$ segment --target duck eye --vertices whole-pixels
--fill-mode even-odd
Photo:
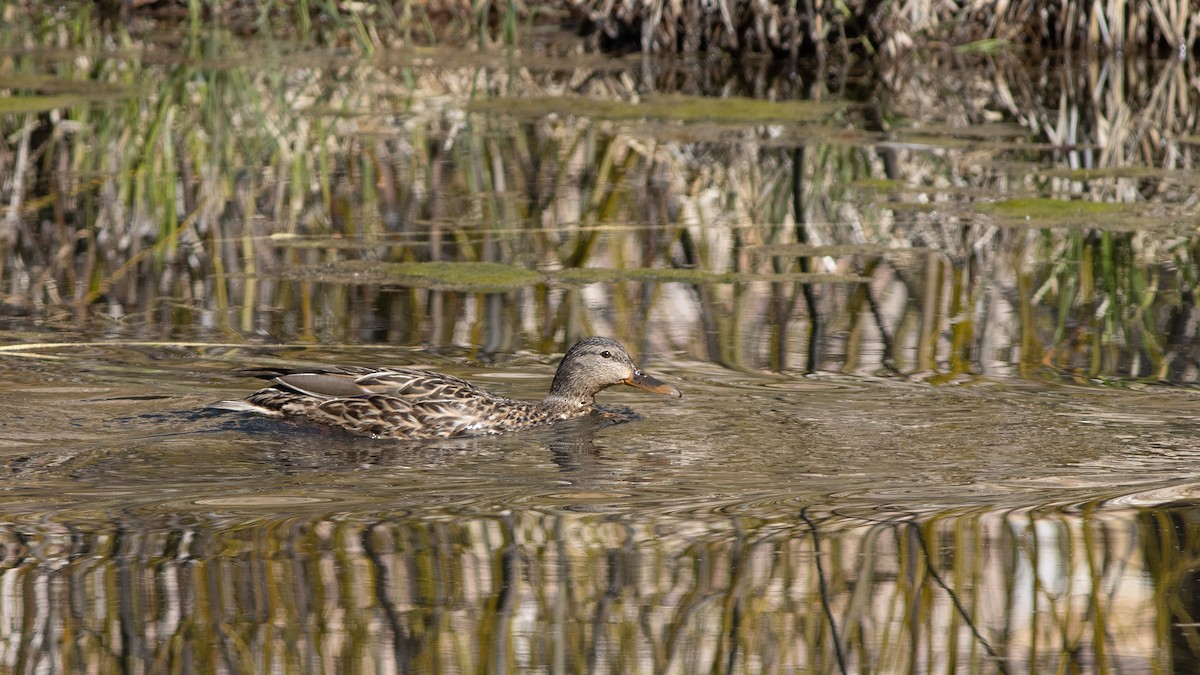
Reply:
[[[601,354],[602,358],[609,359],[612,355],[610,351],[603,351]]]

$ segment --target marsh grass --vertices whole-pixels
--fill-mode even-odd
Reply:
[[[585,333],[609,332],[645,349],[682,349],[737,369],[882,371],[940,382],[1005,371],[1056,379],[1197,378],[1193,299],[1196,238],[1191,204],[1194,122],[1176,112],[1190,96],[1188,64],[1106,61],[1084,70],[1057,69],[1056,96],[1038,95],[1031,70],[989,53],[933,58],[925,71],[884,75],[869,106],[824,89],[810,101],[767,102],[728,94],[715,105],[667,86],[655,92],[619,66],[531,70],[525,61],[445,60],[454,67],[438,68],[438,50],[383,57],[364,49],[344,54],[206,29],[173,36],[186,58],[150,58],[105,48],[84,12],[22,33],[6,31],[0,82],[26,112],[0,114],[0,165],[6,174],[0,268],[7,311],[68,323],[120,319],[186,337],[201,317],[218,332],[346,341],[467,342],[491,351],[532,344],[549,351]],[[372,36],[390,24],[338,18]]]
[[[1010,50],[1037,52],[1047,49],[1180,55],[1194,50],[1200,37],[1200,14],[1188,0],[1116,0],[1104,3],[1064,2],[1049,5],[1034,0],[952,3],[915,0],[887,3],[858,0],[839,2],[783,3],[734,0],[668,2],[568,0],[578,20],[596,48],[624,51],[679,53],[696,56],[719,50],[736,54],[767,54],[779,58],[810,56],[822,60],[845,60],[860,56],[906,57],[914,51],[950,48],[954,54],[995,54]]]

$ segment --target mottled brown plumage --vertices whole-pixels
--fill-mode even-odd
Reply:
[[[273,384],[252,394],[245,401],[222,401],[212,405],[217,408],[253,412],[275,417],[304,419],[362,435],[411,439],[422,439],[491,434],[528,429],[593,413],[596,393],[612,385],[625,384],[656,393],[680,397],[680,391],[639,371],[621,344],[608,338],[590,337],[577,342],[562,358],[547,397],[537,403],[499,397],[457,377],[429,371],[401,368],[329,367],[306,369],[249,369],[242,373],[271,380]]]

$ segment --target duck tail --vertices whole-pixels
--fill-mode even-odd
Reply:
[[[282,411],[275,410],[244,400],[223,400],[210,403],[205,406],[207,409],[237,412],[248,412],[271,417],[283,417]]]

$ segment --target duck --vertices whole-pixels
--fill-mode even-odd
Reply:
[[[620,342],[606,337],[587,337],[573,344],[559,364],[546,397],[540,401],[522,401],[499,396],[453,375],[411,368],[339,366],[306,368],[247,368],[238,374],[270,380],[270,385],[241,400],[219,401],[209,407],[314,423],[362,436],[416,440],[489,435],[532,429],[598,413],[594,397],[603,389],[622,384],[653,393],[681,398],[681,391],[640,370]]]

